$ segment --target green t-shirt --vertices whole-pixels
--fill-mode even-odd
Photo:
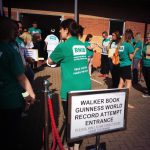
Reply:
[[[150,67],[150,58],[146,58],[146,54],[147,46],[149,46],[150,48],[150,42],[149,44],[145,44],[143,47],[142,52],[142,62],[143,66],[148,67]]]
[[[17,37],[16,39],[16,43],[17,42],[19,46],[24,47],[25,47],[25,45],[23,41],[20,37]]]
[[[135,44],[136,43],[134,38],[132,38],[131,41],[131,45],[134,46]]]
[[[119,53],[120,63],[120,67],[130,66],[132,62],[130,59],[129,55],[134,52],[134,49],[132,45],[130,44],[132,43],[123,42],[119,49]]]
[[[142,49],[142,41],[139,41],[135,44],[134,49],[139,48],[137,52],[135,53],[134,58],[139,59],[141,59]]]
[[[92,45],[87,41],[84,41],[86,42],[84,43],[87,50],[87,56],[89,57],[93,57],[93,50],[89,50],[87,47]]]
[[[36,33],[40,33],[41,35],[41,30],[37,28],[32,27],[28,29],[29,33],[32,35]]]
[[[64,42],[59,44],[55,49],[50,56],[51,59],[56,63],[60,62],[61,70],[61,78],[62,82],[61,89],[61,98],[65,100],[67,100],[67,92],[71,91],[84,90],[90,90],[91,88],[91,84],[90,77],[88,71],[88,70],[87,51],[85,47],[84,43],[83,43],[75,37],[71,37]]]
[[[23,89],[21,87],[17,80],[17,76],[22,74],[24,73],[24,69],[20,54],[19,53],[16,49],[15,50],[11,44],[0,43],[0,109],[4,109],[17,108],[22,106],[23,102],[23,98],[21,94]]]

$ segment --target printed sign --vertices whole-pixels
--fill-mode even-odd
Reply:
[[[38,49],[27,49],[26,53],[27,57],[31,57],[36,61],[40,60],[38,58]]]
[[[112,132],[125,129],[126,125],[126,118],[127,98],[127,89],[115,89],[109,90],[111,89],[107,90],[99,90],[83,91],[73,92],[73,91],[68,93],[69,100],[68,101],[68,130],[67,128],[68,134],[68,141],[72,141],[89,136],[90,136]]]

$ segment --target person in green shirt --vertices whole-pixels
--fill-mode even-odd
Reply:
[[[35,95],[29,82],[27,78],[24,73],[24,68],[22,60],[20,55],[19,50],[15,49],[11,42],[15,40],[18,33],[18,27],[14,21],[9,19],[5,17],[0,17],[0,123],[0,145],[6,149],[17,149],[18,143],[18,133],[19,125],[21,120],[21,116],[24,99],[23,96],[25,96],[26,104],[34,103],[35,99]],[[23,91],[27,91],[24,94]]]
[[[142,50],[142,68],[144,79],[146,83],[148,93],[147,91],[147,93],[142,95],[144,98],[149,97],[150,97],[150,33],[147,33],[146,40],[146,41]]]
[[[131,85],[131,67],[133,56],[134,49],[132,45],[131,44],[132,35],[132,31],[131,29],[127,29],[125,32],[124,37],[123,35],[123,40],[119,48],[119,52],[120,66],[120,79],[118,88],[123,88],[125,85],[125,87],[130,89]]]
[[[90,34],[88,34],[85,39],[85,45],[87,49],[88,57],[88,65],[89,75],[91,76],[92,71],[92,67],[93,55],[94,51],[93,53],[93,47],[92,47],[90,42],[91,42],[93,36]]]
[[[23,28],[23,26],[21,21],[17,21],[16,23],[18,27],[18,36],[16,38],[16,45],[14,41],[13,44],[14,46],[15,44],[18,49],[19,47],[19,52],[20,52],[23,63],[25,70],[25,74],[29,80],[31,84],[32,85],[33,85],[34,77],[34,73],[30,65],[31,64],[35,62],[32,58],[27,55],[27,47],[26,49],[25,44],[23,40],[20,36],[22,34],[23,30],[22,26]]]
[[[110,72],[109,65],[109,61],[107,47],[108,47],[110,42],[110,38],[108,37],[108,33],[109,32],[105,31],[102,33],[103,41],[102,39],[102,44],[101,59],[101,68],[100,73],[102,73],[98,76],[101,77],[108,77],[109,75],[109,70]]]
[[[42,34],[41,29],[37,28],[38,27],[37,22],[34,21],[32,24],[32,27],[29,28],[28,31],[32,36],[33,34],[37,33],[41,34],[41,32]]]
[[[141,58],[142,51],[142,47],[141,34],[140,33],[136,33],[135,40],[134,50],[133,57],[134,55],[133,60],[133,64],[132,69],[133,75],[133,79],[132,83],[135,84],[139,83],[138,82],[138,78],[139,66],[138,68],[141,59],[142,57]]]
[[[68,108],[67,104],[67,94],[69,91],[86,90],[90,90],[91,88],[91,83],[89,74],[88,70],[88,66],[87,51],[84,43],[79,40],[78,38],[81,34],[82,36],[81,30],[81,26],[76,23],[73,19],[69,19],[62,21],[60,25],[60,35],[62,40],[65,40],[65,42],[59,44],[52,53],[48,59],[47,63],[51,64],[60,62],[61,72],[61,81],[62,79],[61,86],[61,91],[60,93],[62,101],[64,111],[66,118],[67,116],[67,106]],[[68,143],[69,147],[75,150],[79,150],[79,143],[82,141],[77,141],[73,143]]]

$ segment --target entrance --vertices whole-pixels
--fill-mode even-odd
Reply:
[[[38,28],[40,28],[42,32],[42,39],[44,40],[47,35],[49,35],[51,27],[52,28],[54,28],[56,32],[57,33],[55,33],[58,38],[59,38],[59,26],[61,22],[61,16],[57,16],[45,15],[35,14],[31,14],[21,13],[20,16],[20,22],[21,20],[23,24],[27,29],[32,26],[32,24],[34,21],[37,22],[38,26]]]
[[[119,31],[120,35],[122,35],[124,30],[124,21],[120,20],[112,20],[114,19],[110,20],[110,24],[109,35],[112,35],[113,32]]]

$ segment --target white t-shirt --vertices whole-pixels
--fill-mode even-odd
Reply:
[[[108,51],[108,57],[111,58],[114,54],[116,50],[117,46],[116,42],[112,42]]]
[[[58,37],[52,34],[48,35],[45,39],[46,40],[44,40],[47,45],[47,50],[49,50],[53,51],[58,44],[59,44],[59,39],[57,38]]]
[[[117,46],[116,42],[112,42],[111,47],[109,48],[113,48],[116,49],[117,47]]]
[[[108,55],[107,50],[107,46],[109,45],[110,41],[110,40],[111,39],[107,38],[102,41],[103,50],[102,48],[102,53],[100,54],[104,55]]]
[[[25,47],[28,49],[32,49],[34,46],[32,40],[29,44],[28,42]]]

